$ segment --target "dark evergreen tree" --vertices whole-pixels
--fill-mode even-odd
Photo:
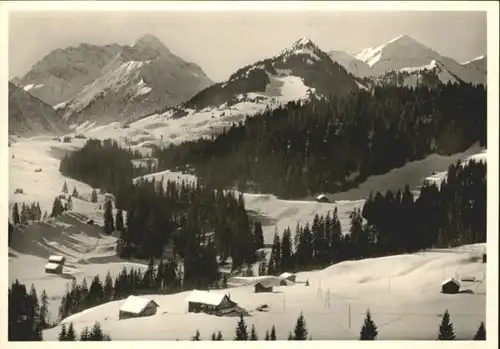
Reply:
[[[270,339],[270,337],[269,330],[266,330],[265,339],[267,341],[271,340]]]
[[[19,210],[17,202],[13,205],[12,217],[12,221],[14,225],[16,225],[20,224],[20,217]]]
[[[373,321],[371,317],[371,314],[369,310],[367,310],[365,318],[364,323],[361,330],[360,336],[360,340],[374,340],[376,339],[378,335],[378,331],[377,327]]]
[[[216,340],[219,341],[223,341],[223,337],[221,331],[218,331],[217,337]]]
[[[486,340],[486,332],[485,327],[483,322],[482,321],[473,339],[476,340]]]
[[[103,217],[104,215],[104,228],[103,226],[104,233],[110,235],[114,230],[114,228],[113,209],[111,200],[106,200],[104,206],[104,212]]]
[[[71,322],[68,327],[65,339],[67,341],[75,341],[77,340],[75,331],[73,325],[73,323]]]
[[[277,340],[275,327],[273,324],[270,335],[270,340],[274,340],[275,342],[276,338]]]
[[[72,193],[72,195],[74,198],[78,198],[79,194],[76,187],[75,185]]]
[[[124,228],[123,213],[122,209],[118,208],[116,212],[116,221],[115,219],[116,225],[116,230],[122,232]]]
[[[42,329],[44,329],[48,328],[49,324],[48,309],[49,305],[48,300],[48,296],[45,290],[43,290],[41,294],[40,306],[39,315],[40,325]]]
[[[449,315],[448,310],[445,310],[445,313],[443,314],[442,321],[439,328],[438,339],[439,340],[454,340],[455,338],[454,328]]]
[[[192,341],[198,341],[202,340],[200,338],[200,334],[198,330],[196,330],[196,334],[192,337]]]
[[[64,208],[59,197],[56,197],[54,201],[52,210],[51,217],[56,217],[60,215],[64,212]]]
[[[97,191],[94,188],[91,194],[91,199],[90,199],[92,203],[97,203],[98,199]]]
[[[250,336],[249,340],[257,341],[258,340],[258,336],[255,329],[255,326],[252,324]]]
[[[249,337],[247,329],[247,326],[244,320],[243,315],[242,316],[241,314],[240,319],[237,324],[237,327],[235,331],[235,336],[234,340],[242,341],[243,340],[248,340]]]
[[[65,181],[63,185],[62,192],[66,194],[68,193],[68,187],[66,181]]]
[[[64,324],[62,324],[60,334],[59,332],[58,340],[61,341],[66,341],[67,339],[67,334],[66,325]]]
[[[293,339],[296,340],[307,340],[307,337],[308,333],[305,320],[303,314],[301,313],[298,318],[295,326],[294,331]]]

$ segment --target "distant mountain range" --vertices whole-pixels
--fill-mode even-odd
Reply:
[[[213,83],[197,64],[186,62],[169,51],[160,40],[149,34],[142,37],[133,44],[123,46],[115,44],[103,46],[84,44],[74,47],[55,50],[39,61],[24,77],[10,80],[25,92],[39,99],[45,111],[48,104],[58,111],[53,116],[55,123],[63,122],[61,130],[70,125],[80,125],[86,122],[99,125],[117,121],[127,123],[151,114],[172,110],[171,116],[180,117],[194,111],[210,108],[226,108],[237,103],[262,103],[271,107],[292,101],[327,97],[333,94],[343,95],[378,85],[414,86],[424,84],[431,87],[444,83],[467,82],[475,84],[486,84],[486,57],[482,56],[465,63],[459,63],[436,52],[406,35],[400,36],[382,45],[365,49],[354,55],[341,51],[324,52],[308,38],[302,38],[272,57],[266,58],[235,71],[225,82]]]
[[[173,54],[153,35],[145,35],[131,46],[120,46],[116,44],[104,46],[82,45],[52,52],[35,65],[24,77],[14,81],[27,91],[59,110],[68,124],[77,124],[88,121],[104,124],[114,121],[126,121],[136,119],[150,111],[169,106],[173,106],[187,100],[212,83],[200,67],[193,63],[188,63]]]
[[[24,90],[9,82],[9,100],[8,104],[9,116],[9,135],[29,136],[42,135],[60,135],[69,132],[69,129],[65,123],[51,106],[33,96]]]
[[[330,57],[344,66],[346,70],[355,76],[363,78],[367,77],[378,78],[396,73],[404,73],[408,78],[405,85],[415,84],[422,80],[417,78],[430,74],[438,77],[442,83],[461,81],[476,84],[486,84],[486,57],[482,56],[465,63],[460,63],[450,58],[443,56],[407,35],[402,35],[386,43],[375,47],[365,49],[354,55],[341,51],[329,51]]]

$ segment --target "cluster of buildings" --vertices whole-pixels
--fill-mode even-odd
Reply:
[[[248,311],[238,305],[235,301],[230,298],[230,295],[217,292],[193,290],[186,299],[188,306],[188,312],[197,313],[203,313],[218,316],[232,317],[249,316]],[[159,306],[155,301],[143,297],[133,296],[129,296],[119,310],[119,319],[125,319],[137,317],[142,317],[155,315]],[[273,292],[273,287],[288,285],[295,283],[296,275],[289,273],[283,273],[277,278],[271,278],[258,281],[254,283],[255,293],[267,292]]]
[[[64,256],[56,255],[51,255],[48,260],[48,262],[45,266],[45,271],[46,273],[55,274],[62,274],[65,261],[65,257]]]

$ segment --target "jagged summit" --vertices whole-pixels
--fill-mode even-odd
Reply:
[[[387,44],[395,43],[408,44],[414,44],[419,42],[415,40],[415,39],[406,34],[402,34],[389,41],[388,42]]]

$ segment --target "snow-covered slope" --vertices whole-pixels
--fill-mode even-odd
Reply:
[[[486,305],[486,282],[479,282],[484,279],[486,267],[480,257],[485,245],[479,244],[452,249],[339,263],[322,270],[297,273],[297,283],[287,286],[275,287],[273,293],[255,293],[251,285],[210,292],[230,295],[231,299],[250,312],[250,316],[246,318],[248,329],[253,323],[261,340],[267,330],[275,326],[278,340],[285,340],[295,324],[297,318],[302,311],[307,323],[307,328],[314,340],[358,340],[366,310],[370,309],[373,319],[377,325],[380,340],[408,340],[435,339],[441,320],[440,316],[448,309],[453,323],[457,339],[472,339],[481,321],[485,321]],[[56,340],[62,324],[72,323],[78,332],[98,321],[113,340],[189,340],[198,329],[203,340],[209,340],[213,332],[220,331],[226,340],[232,340],[238,317],[218,317],[204,314],[187,313],[187,299],[192,291],[171,295],[157,295],[143,296],[154,301],[159,305],[158,314],[148,317],[123,320],[118,319],[119,308],[126,300],[107,303],[70,316],[55,328],[44,331],[44,340]],[[478,282],[461,282],[462,293],[451,295],[440,294],[441,281],[449,277],[475,277]],[[254,310],[264,304],[268,306],[268,312],[259,312]],[[309,287],[303,283],[309,280]]]
[[[333,50],[328,53],[332,60],[337,62],[344,67],[347,71],[355,76],[359,77],[363,77],[370,76],[370,66],[366,63],[358,59],[352,55],[347,53],[343,51]]]
[[[431,65],[433,61],[437,62],[449,73],[461,80],[476,84],[486,84],[486,66],[478,65],[461,64],[450,58],[441,55],[437,52],[429,48],[407,35],[401,35],[384,44],[375,47],[367,48],[355,55],[355,58],[367,64],[370,68],[367,75],[372,76],[380,76],[388,72],[394,71],[398,71],[405,68],[410,68],[423,67]]]
[[[8,108],[9,122],[9,135],[27,136],[42,135],[52,135],[61,134],[69,131],[68,127],[64,121],[51,106],[34,97],[24,90],[9,82],[9,104]]]
[[[33,95],[50,105],[54,106],[69,99],[78,93],[83,87],[96,79],[100,74],[102,69],[121,49],[120,45],[115,44],[103,46],[98,46],[86,44],[82,44],[76,47],[71,47],[64,49],[58,49],[51,52],[34,65],[28,73],[23,78],[16,78],[11,81],[27,90]]]
[[[196,64],[186,62],[173,54],[156,38],[150,35],[145,35],[132,45],[123,47],[103,68],[100,75],[91,83],[82,88],[77,95],[58,107],[63,109],[64,117],[71,124],[79,124],[86,121],[94,121],[98,124],[104,124],[114,121],[126,121],[133,120],[159,109],[176,105],[187,100],[201,90],[213,83]]]
[[[231,75],[227,81],[215,84],[204,90],[182,105],[183,109],[190,108],[198,111],[208,107],[229,106],[245,101],[263,101],[268,104],[277,101],[284,102],[301,99],[308,99],[313,93],[317,96],[326,96],[332,94],[345,94],[359,89],[353,77],[348,74],[343,67],[332,61],[328,55],[320,49],[309,38],[302,38],[294,43],[291,47],[283,50],[273,57],[259,61],[251,65],[242,68]]]

